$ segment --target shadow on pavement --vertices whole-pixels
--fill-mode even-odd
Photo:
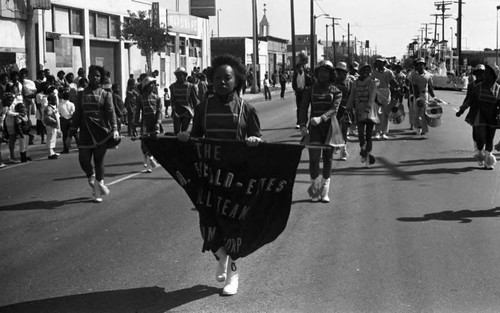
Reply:
[[[11,211],[34,210],[52,210],[62,206],[75,204],[82,203],[93,203],[92,198],[88,197],[79,197],[79,198],[57,201],[59,200],[55,200],[43,201],[41,200],[21,203],[4,206],[0,206],[0,211]]]
[[[478,210],[474,211],[470,210],[450,211],[452,210],[433,213],[425,214],[421,217],[405,217],[397,218],[398,221],[405,222],[422,222],[434,220],[447,221],[457,221],[460,223],[468,223],[472,222],[472,218],[498,217],[500,216],[500,206],[492,209],[486,210]]]
[[[171,292],[165,292],[163,288],[157,286],[141,288],[98,292],[32,301],[15,304],[3,307],[0,307],[0,312],[18,313],[51,313],[55,312],[76,313],[76,312],[95,313],[162,313],[196,300],[216,294],[221,293],[218,288],[200,285]]]

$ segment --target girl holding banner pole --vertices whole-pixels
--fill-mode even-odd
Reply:
[[[332,119],[336,118],[337,112],[341,102],[342,93],[338,88],[333,85],[336,77],[335,69],[330,61],[321,61],[315,70],[316,82],[311,88],[307,89],[303,96],[299,111],[299,123],[302,135],[305,136],[309,135],[311,145],[327,145],[329,141],[329,131],[331,136]],[[309,166],[311,181],[311,185],[307,190],[313,202],[321,201],[326,203],[330,201],[329,196],[330,177],[332,168],[332,156],[333,152],[332,147],[328,146],[323,149],[319,149],[314,147],[309,148]],[[322,153],[323,163],[322,175],[320,178],[320,159]],[[310,119],[308,117],[309,106],[311,106]]]
[[[176,136],[180,141],[187,142],[190,137],[235,140],[245,140],[249,146],[257,146],[261,140],[260,122],[254,107],[239,97],[239,93],[246,80],[246,70],[244,65],[232,55],[220,55],[212,60],[212,70],[209,75],[214,85],[214,95],[209,95],[204,102],[195,108],[193,123],[191,132],[181,132]],[[239,274],[234,260],[228,256],[225,246],[225,236],[222,232],[223,227],[216,227],[215,240],[204,242],[203,251],[212,250],[218,262],[215,280],[226,283],[221,293],[225,295],[232,295],[237,294]],[[203,227],[203,220],[200,219],[200,226]]]

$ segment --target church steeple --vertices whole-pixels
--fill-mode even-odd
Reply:
[[[259,24],[259,36],[269,36],[269,23],[267,19],[266,14],[267,9],[266,8],[266,4],[264,4],[264,10],[263,8],[264,14]]]

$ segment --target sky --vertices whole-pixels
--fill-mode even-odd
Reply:
[[[424,24],[428,22],[428,32],[434,31],[434,26],[429,23],[435,23],[435,17],[430,15],[442,13],[436,9],[435,2],[442,2],[437,0],[314,0],[314,15],[329,14],[329,16],[339,18],[335,29],[336,41],[342,41],[342,34],[347,41],[347,24],[350,23],[350,33],[359,41],[370,40],[370,47],[376,50],[378,54],[386,57],[395,56],[399,59],[406,53],[406,48],[410,42],[422,34],[421,28],[425,28]],[[496,49],[497,41],[497,11],[496,7],[500,4],[500,0],[465,0],[462,9],[462,50],[482,50],[486,48]],[[219,29],[221,37],[234,36],[252,36],[252,0],[215,0],[219,10]],[[257,0],[258,23],[264,14],[264,4],[266,4],[266,15],[270,25],[270,36],[291,40],[291,26],[290,0]],[[310,0],[294,0],[295,12],[295,34],[310,34]],[[458,0],[451,1],[447,0],[444,2],[453,2],[446,13],[453,15],[445,20],[445,39],[451,42],[451,36],[457,32]],[[331,20],[319,16],[316,20],[316,28],[319,39],[325,41],[326,24],[331,25]],[[214,36],[217,36],[217,17],[210,17],[210,23]],[[332,28],[328,27],[328,41],[332,40]],[[438,25],[438,32],[441,36],[442,26]],[[456,36],[453,40],[453,47],[456,47]],[[433,33],[427,36],[433,38]],[[438,21],[441,25],[441,17]]]

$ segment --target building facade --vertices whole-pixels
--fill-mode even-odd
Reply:
[[[0,64],[2,72],[27,67],[32,79],[38,69],[50,69],[53,74],[60,70],[76,73],[80,67],[86,69],[91,65],[100,65],[110,72],[112,81],[121,84],[123,91],[129,74],[134,74],[135,78],[146,71],[146,59],[135,44],[121,39],[121,25],[129,16],[129,12],[147,11],[151,13],[153,1],[141,0],[88,0],[83,2],[71,0],[0,0],[0,26],[6,36],[0,37]],[[204,68],[209,65],[211,57],[208,19],[190,15],[190,1],[176,1],[165,0],[157,2],[159,20],[164,25],[170,26],[169,33],[172,37],[172,42],[161,52],[153,54],[152,69],[159,71],[159,83],[162,90],[174,80],[173,71],[180,66],[185,66],[189,72],[196,67]]]

